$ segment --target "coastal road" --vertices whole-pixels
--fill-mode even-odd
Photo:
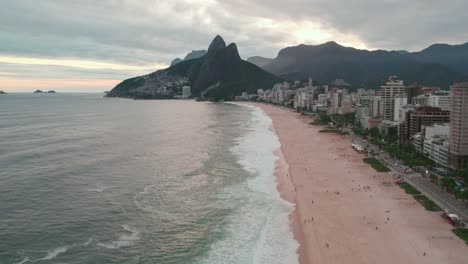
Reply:
[[[367,141],[364,140],[353,133],[351,136],[352,141],[355,142],[376,153],[375,158],[389,167],[393,175],[402,175],[405,180],[406,181],[420,192],[428,197],[443,209],[446,209],[458,215],[466,223],[468,223],[468,205],[465,203],[458,200],[452,195],[443,190],[442,188],[432,182],[427,178],[423,177],[420,173],[414,173],[408,174],[403,172],[401,168],[395,165],[395,163],[403,163],[382,151],[376,146]]]
[[[454,197],[446,192],[440,187],[432,182],[428,179],[423,177],[419,174],[406,175],[404,176],[405,180],[422,193],[431,199],[443,209],[447,209],[452,212],[456,214],[466,222],[468,221],[468,205],[458,200]]]

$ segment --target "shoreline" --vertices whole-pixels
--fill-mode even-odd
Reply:
[[[298,259],[299,263],[308,263],[307,257],[303,250],[301,250],[305,242],[301,228],[298,215],[296,197],[296,189],[291,177],[289,175],[289,166],[285,157],[282,151],[282,144],[274,153],[278,158],[275,167],[275,176],[277,179],[277,188],[281,198],[291,203],[294,207],[289,216],[289,226],[293,234],[293,238],[298,242],[299,246],[297,249]],[[275,133],[273,126],[272,128],[273,132]]]
[[[402,263],[465,263],[468,258],[468,251],[465,243],[451,232],[451,226],[440,217],[440,212],[428,212],[411,197],[393,183],[391,177],[384,173],[378,173],[361,160],[366,156],[352,150],[350,141],[340,135],[318,133],[321,127],[308,125],[311,117],[303,116],[274,106],[256,103],[249,103],[264,111],[272,120],[272,129],[282,144],[275,152],[278,157],[275,169],[278,190],[282,198],[294,204],[294,209],[290,214],[290,227],[299,246],[297,251],[300,264],[317,263]]]

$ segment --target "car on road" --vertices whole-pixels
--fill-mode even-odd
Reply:
[[[447,210],[446,210],[441,214],[442,218],[446,219],[448,222],[454,226],[465,226],[464,222],[455,214]]]

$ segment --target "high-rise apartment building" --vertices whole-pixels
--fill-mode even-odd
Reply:
[[[417,96],[421,94],[422,92],[422,86],[416,83],[407,87],[406,92],[407,96],[407,100],[408,104],[412,104],[412,99]]]
[[[450,92],[442,91],[437,91],[439,92],[434,92],[429,95],[428,100],[428,105],[434,107],[438,107],[444,110],[450,111],[451,105],[451,97],[449,93]]]
[[[390,76],[388,82],[384,85],[381,86],[380,93],[381,98],[380,107],[381,107],[380,112],[380,118],[385,121],[394,121],[394,112],[395,114],[394,105],[395,97],[403,95],[405,92],[405,88],[404,84],[402,80],[398,80],[396,76]]]
[[[459,83],[456,83],[451,86],[451,92],[452,96],[451,101],[451,117],[450,140],[449,148],[450,154],[450,164],[452,168],[459,169],[463,169],[468,168],[468,82],[463,82]]]
[[[400,112],[403,106],[406,105],[407,105],[407,98],[405,94],[400,94],[402,95],[397,95],[394,99],[394,111],[393,120],[397,122],[400,122],[404,119],[400,120]]]
[[[410,137],[421,131],[422,126],[430,126],[435,124],[448,123],[450,122],[450,111],[445,111],[436,107],[432,107],[427,106],[423,107],[419,107],[414,110],[409,112],[409,137]]]

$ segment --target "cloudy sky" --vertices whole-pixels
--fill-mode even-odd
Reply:
[[[256,55],[275,57],[281,48],[302,43],[317,44],[332,40],[344,45],[358,48],[419,51],[434,43],[460,44],[468,41],[468,0],[352,0],[172,0],[40,0],[2,0],[0,12],[0,90],[29,92],[35,89],[53,89],[63,92],[99,92],[109,90],[121,80],[133,76],[147,73],[167,66],[174,57],[182,57],[188,52],[195,49],[205,49],[216,34],[222,35],[227,42],[236,42],[243,58]]]

